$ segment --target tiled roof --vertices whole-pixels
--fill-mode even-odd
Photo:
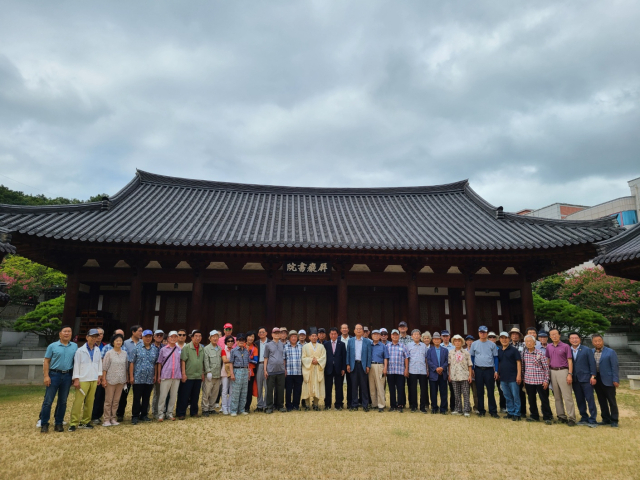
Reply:
[[[10,236],[7,230],[0,228],[0,254],[12,254],[16,252],[15,247],[9,243]],[[2,258],[0,255],[0,259]]]
[[[563,221],[521,216],[503,211],[501,207],[493,207],[476,194],[465,181],[439,186],[383,188],[303,188],[237,184],[175,178],[137,171],[135,178],[117,194],[100,202],[73,205],[32,207],[0,205],[0,227],[26,235],[91,242],[180,246],[287,248],[325,248],[435,251],[440,250],[460,250],[464,251],[549,248],[597,242],[611,238],[621,232],[614,219],[608,218],[591,221]]]
[[[640,223],[615,238],[601,242],[597,244],[599,255],[592,261],[598,265],[603,265],[628,261],[635,260],[640,262]]]

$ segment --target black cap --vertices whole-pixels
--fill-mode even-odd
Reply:
[[[406,322],[402,321],[399,323],[399,327],[406,327],[408,326]]]
[[[246,335],[243,333],[239,333],[238,335],[237,333],[236,340],[237,342],[242,341],[246,341]]]
[[[318,333],[326,333],[326,330],[325,329],[321,327],[321,328],[318,329]]]

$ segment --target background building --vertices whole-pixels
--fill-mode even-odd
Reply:
[[[539,209],[526,209],[516,212],[521,215],[542,218],[546,218],[560,220],[591,220],[609,216],[615,216],[620,225],[627,228],[638,223],[640,216],[640,177],[639,177],[628,182],[631,195],[618,198],[593,206],[586,206],[563,203],[555,203]]]

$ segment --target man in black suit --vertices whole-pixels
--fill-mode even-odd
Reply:
[[[326,365],[324,370],[325,380],[325,409],[331,409],[332,389],[335,384],[335,408],[342,411],[343,405],[343,392],[344,376],[346,369],[346,346],[339,338],[337,327],[330,328],[330,340],[325,341],[324,345],[326,352]]]

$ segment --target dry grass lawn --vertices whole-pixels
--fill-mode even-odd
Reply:
[[[106,478],[110,479],[271,478],[410,479],[428,477],[467,479],[581,479],[593,477],[629,479],[640,478],[640,391],[630,391],[625,381],[618,392],[621,415],[620,428],[601,427],[594,429],[501,420],[404,413],[352,412],[342,411],[259,414],[234,418],[219,416],[133,426],[127,422],[118,427],[60,433],[41,434],[35,427],[44,391],[43,387],[0,387],[0,454],[2,479],[29,479]],[[73,392],[69,397],[68,418],[73,398]]]

